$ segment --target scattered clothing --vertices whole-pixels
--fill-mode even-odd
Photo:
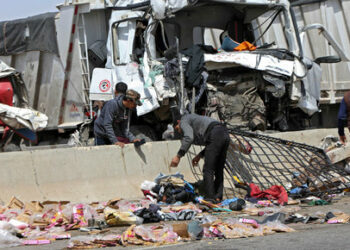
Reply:
[[[197,214],[197,212],[193,210],[187,209],[174,213],[163,213],[161,216],[163,220],[168,221],[175,221],[190,220],[194,219],[194,218]]]
[[[269,188],[269,189],[263,191],[262,192],[258,186],[252,183],[249,186],[251,190],[250,191],[250,196],[256,198],[260,199],[263,198],[278,200],[278,203],[282,205],[286,204],[288,201],[288,195],[286,191],[282,186],[274,185]]]
[[[143,222],[145,223],[149,223],[158,222],[162,220],[162,219],[159,213],[157,212],[161,210],[159,206],[155,204],[150,204],[148,210],[147,208],[143,208],[135,211],[134,212],[135,215],[144,219]]]
[[[186,66],[185,76],[186,82],[186,87],[190,88],[199,86],[200,84],[201,79],[201,75],[204,70],[204,53],[209,53],[213,54],[218,52],[212,46],[200,45],[193,45],[192,47],[181,52],[183,54],[189,57],[189,60]]]

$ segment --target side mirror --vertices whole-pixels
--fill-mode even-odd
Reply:
[[[341,58],[338,56],[326,56],[322,57],[319,57],[314,60],[314,62],[318,64],[325,63],[337,63],[341,61]]]

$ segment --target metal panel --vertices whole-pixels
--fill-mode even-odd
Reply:
[[[35,98],[36,96],[36,92],[38,80],[40,57],[40,52],[38,51],[35,51],[31,52],[27,52],[25,64],[25,69],[23,75],[23,79],[25,79],[25,84],[27,88],[28,91],[29,105],[35,109],[37,108],[35,104],[36,104]]]
[[[84,98],[82,86],[83,79],[82,74],[82,66],[80,58],[80,48],[78,36],[78,33],[76,33],[74,39],[73,49],[72,53],[72,67],[71,71],[69,75],[69,79],[68,88],[64,113],[64,123],[73,123],[80,124],[84,119]]]
[[[45,113],[49,118],[48,124],[48,128],[55,128],[57,127],[59,111],[61,97],[64,79],[64,70],[62,64],[60,60],[56,55],[48,53],[42,53],[40,62],[42,69],[39,76],[40,86],[38,97],[38,111]]]
[[[323,2],[305,5],[298,7],[293,7],[295,12],[298,26],[302,27],[309,24],[318,23],[323,24],[326,28],[334,37],[343,49],[348,58],[350,55],[350,17],[348,13],[350,12],[350,0],[329,0]],[[326,103],[331,103],[340,102],[344,91],[350,90],[350,62],[342,62],[334,64],[321,64],[322,70],[321,89],[322,93],[321,102]],[[312,59],[322,56],[336,55],[336,53],[319,32],[315,30],[313,31],[308,31],[304,44],[304,55]],[[283,28],[281,23],[276,20],[269,32],[266,33],[263,39],[264,42],[270,42],[275,41],[278,46],[284,48],[286,44],[281,37],[284,37],[283,32],[278,32]],[[258,18],[258,24],[262,23],[266,17],[266,14],[263,18]],[[260,32],[265,28],[266,24],[261,27]]]
[[[56,26],[58,45],[59,52],[63,65],[64,68],[66,68],[67,59],[69,46],[71,32],[73,22],[74,8],[76,6],[66,6],[61,9],[59,18],[56,21]]]

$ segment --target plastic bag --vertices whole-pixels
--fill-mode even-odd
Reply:
[[[8,248],[21,245],[21,243],[20,239],[13,235],[8,231],[0,229],[0,248]]]
[[[72,248],[82,244],[86,245],[90,244],[96,239],[100,239],[101,237],[100,235],[96,235],[94,236],[76,236],[71,238],[68,243],[68,248]]]
[[[10,209],[6,210],[3,214],[3,219],[6,219],[8,221],[13,218],[15,218],[19,215],[24,212],[24,210],[16,209]]]
[[[135,215],[131,212],[127,211],[128,212],[123,212],[107,207],[106,207],[104,211],[106,223],[110,226],[115,226],[132,225],[134,224],[139,225],[143,223],[143,218],[141,218]]]
[[[135,211],[140,208],[139,207],[137,204],[129,202],[130,201],[125,200],[122,200],[118,201],[116,205],[118,206],[120,211],[123,212],[131,211],[131,212]]]
[[[152,190],[152,188],[156,186],[156,183],[152,181],[145,180],[141,185],[140,188],[143,190]]]
[[[296,231],[294,229],[287,226],[288,225],[282,224],[282,223],[278,221],[273,221],[275,222],[267,222],[266,224],[262,225],[264,229],[265,228],[271,230],[275,232],[292,232]]]
[[[173,243],[177,241],[178,236],[173,230],[171,225],[166,225],[150,226],[146,226],[140,225],[142,226],[136,226],[134,229],[135,234],[142,238],[145,241],[161,243]]]
[[[217,217],[210,215],[205,215],[202,219],[202,224],[211,223],[212,223],[218,219]]]

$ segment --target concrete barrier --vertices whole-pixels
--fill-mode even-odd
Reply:
[[[6,203],[13,195],[24,201],[37,200],[41,201],[48,200],[68,200],[74,202],[87,202],[108,200],[115,197],[121,197],[130,199],[143,197],[139,185],[145,180],[153,180],[160,172],[167,174],[179,172],[185,175],[185,179],[189,181],[195,181],[190,164],[189,157],[184,157],[177,168],[169,168],[170,160],[176,153],[180,145],[179,141],[145,143],[138,149],[131,145],[127,145],[122,149],[116,146],[83,147],[17,152],[1,153],[0,158],[0,201]],[[191,152],[197,151],[193,146]]]
[[[267,134],[266,135],[270,136],[287,140],[293,141],[310,145],[317,147],[320,147],[321,141],[322,139],[328,135],[338,136],[338,132],[337,128],[330,128],[326,129],[314,129],[298,131],[286,132]],[[348,140],[349,141],[348,133],[346,132]]]
[[[116,197],[121,197],[130,199],[139,198],[143,196],[140,190],[140,184],[145,180],[153,180],[160,172],[167,174],[179,172],[183,174],[188,181],[196,181],[189,161],[200,149],[196,147],[192,147],[188,155],[183,158],[178,168],[169,168],[171,158],[178,152],[180,141],[163,141],[144,144],[138,149],[131,145],[127,145],[122,149],[116,146],[83,147],[39,150],[32,151],[0,153],[0,202],[6,203],[13,195],[24,201],[37,200],[41,201],[48,200],[68,200],[74,202],[86,202],[107,200]],[[330,134],[337,135],[337,129],[318,129],[293,132],[277,133],[268,135],[311,145],[318,146],[323,137]],[[198,168],[197,173],[202,172]]]

